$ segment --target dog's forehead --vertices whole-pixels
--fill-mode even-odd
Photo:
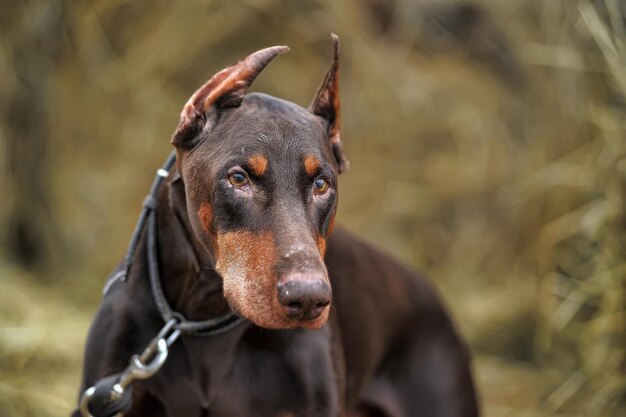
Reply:
[[[212,134],[214,140],[224,141],[234,147],[242,146],[251,150],[260,149],[278,150],[287,148],[319,148],[325,137],[325,127],[322,120],[297,104],[271,96],[258,93],[246,95],[240,106],[229,111],[221,118]]]

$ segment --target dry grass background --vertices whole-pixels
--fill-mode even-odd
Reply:
[[[185,99],[214,72],[254,50],[273,44],[290,44],[292,51],[273,62],[252,88],[307,105],[331,58],[329,31],[340,34],[344,48],[342,83],[344,126],[342,134],[353,169],[341,181],[340,222],[429,274],[443,295],[475,355],[475,369],[485,416],[623,416],[626,412],[625,310],[626,292],[625,208],[626,160],[624,108],[626,104],[626,6],[619,0],[477,0],[473,2],[413,0],[361,0],[327,1],[249,0],[211,1],[85,0],[0,2],[0,180],[0,254],[0,416],[66,416],[75,401],[83,343],[106,274],[121,257],[154,171],[170,150],[169,139]],[[26,218],[39,249],[27,251],[15,228],[18,217]]]

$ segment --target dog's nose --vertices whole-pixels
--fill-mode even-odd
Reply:
[[[278,302],[285,307],[287,312],[287,316],[291,319],[306,320],[312,320],[320,316],[326,307],[330,304],[331,298],[331,286],[322,279],[289,279],[285,282],[278,284]]]

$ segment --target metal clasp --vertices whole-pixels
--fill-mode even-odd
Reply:
[[[136,379],[146,379],[152,377],[164,364],[168,356],[169,348],[177,339],[180,335],[180,330],[175,329],[179,319],[173,318],[164,325],[159,333],[148,345],[140,355],[135,354],[131,358],[127,367],[120,375],[117,383],[114,384],[110,393],[110,400],[113,401],[120,399],[124,393],[125,389]],[[89,410],[89,403],[93,396],[96,390],[95,385],[84,391],[80,402],[79,409],[83,417],[94,417]],[[122,416],[121,412],[115,416]]]

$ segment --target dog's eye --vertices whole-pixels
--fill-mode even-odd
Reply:
[[[248,184],[248,180],[246,176],[242,173],[238,172],[237,172],[230,174],[228,177],[230,184],[236,187],[240,188]]]
[[[327,180],[321,177],[319,177],[314,180],[314,192],[317,194],[322,195],[320,194],[325,194],[329,187],[329,184]]]

